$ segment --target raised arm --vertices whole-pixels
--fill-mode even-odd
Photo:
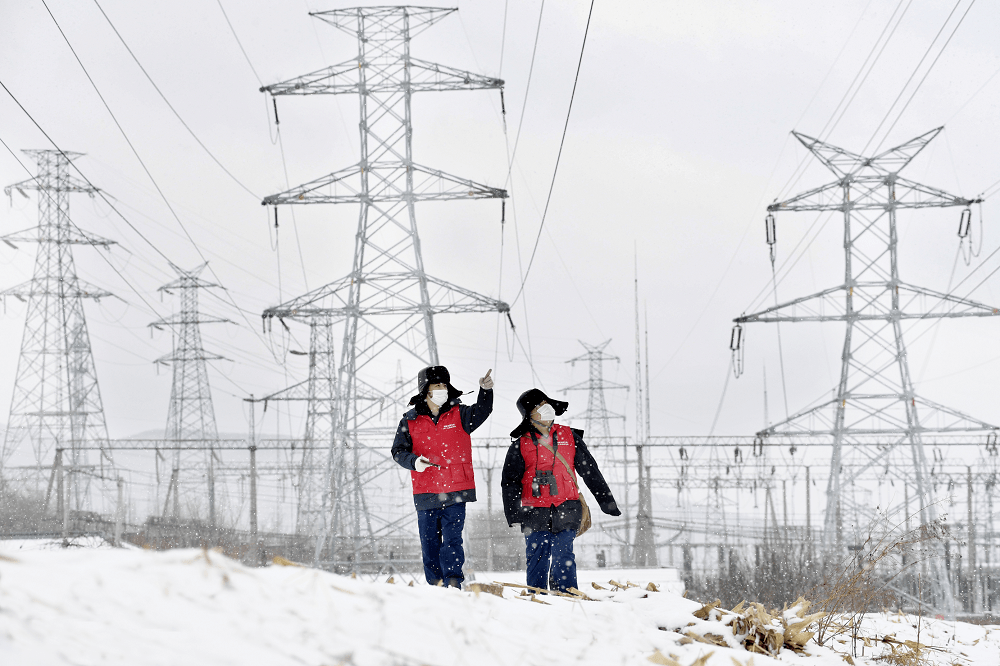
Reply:
[[[464,430],[470,434],[483,424],[490,415],[493,408],[493,389],[480,388],[478,394],[476,404],[469,406],[463,405],[459,405],[462,423]]]

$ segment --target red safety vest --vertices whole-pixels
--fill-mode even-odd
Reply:
[[[523,506],[538,507],[558,506],[565,501],[579,499],[579,495],[575,482],[575,440],[571,427],[555,424],[549,429],[552,437],[552,448],[562,456],[571,468],[569,469],[545,447],[536,444],[532,439],[531,432],[522,436],[519,441],[521,453],[525,463],[525,471],[522,480],[522,490],[521,501]],[[539,498],[532,495],[532,483],[536,470],[552,471],[555,476],[558,494],[553,496],[547,486],[541,487]]]
[[[437,423],[428,415],[419,415],[414,419],[407,422],[413,446],[413,453],[427,458],[441,468],[430,466],[421,473],[411,472],[413,494],[432,493],[446,493],[474,489],[475,485],[472,462],[471,437],[462,427],[460,407],[456,405],[441,414]]]

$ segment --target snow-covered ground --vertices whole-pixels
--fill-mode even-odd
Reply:
[[[605,572],[623,587],[585,585],[588,599],[520,596],[520,588],[504,587],[502,598],[489,593],[355,579],[295,566],[245,567],[215,552],[196,550],[156,552],[133,549],[74,548],[53,550],[21,548],[15,543],[0,541],[0,666],[91,665],[240,665],[445,665],[664,664],[727,666],[784,662],[842,665],[851,643],[834,640],[823,648],[807,639],[802,652],[780,647],[776,657],[747,652],[747,621],[756,611],[739,614],[699,611],[702,605],[669,592],[647,590],[643,579],[621,580],[612,569]],[[923,619],[920,642],[942,650],[924,650],[934,664],[1000,664],[1000,628]],[[873,657],[891,648],[881,640],[916,640],[915,617],[877,614],[867,621],[864,633],[871,645],[855,663],[875,663]],[[770,624],[779,647],[783,638],[810,629],[794,625],[807,612],[798,607]]]

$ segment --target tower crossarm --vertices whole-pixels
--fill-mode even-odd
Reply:
[[[957,196],[940,189],[898,177],[894,178],[894,187],[896,198],[892,205],[896,208],[907,208],[911,209],[933,207],[966,206],[983,202],[982,198],[971,199]]]
[[[195,313],[194,316],[181,314],[160,319],[147,325],[149,327],[160,328],[166,326],[178,326],[190,324],[217,323],[233,323],[232,320],[224,318],[204,317]]]
[[[855,282],[850,290],[853,297],[851,311],[847,311],[844,295],[849,289],[842,285],[780,304],[755,313],[743,315],[734,319],[734,323],[771,322],[877,321],[908,320],[973,317],[988,317],[1000,315],[1000,308],[984,304],[973,300],[902,283],[894,286],[891,282]],[[899,299],[892,299],[894,289]],[[894,302],[900,303],[898,308],[893,307]]]
[[[921,135],[883,152],[867,160],[865,165],[888,172],[897,173],[911,162],[945,127],[941,126],[928,131]]]
[[[840,321],[846,318],[845,306],[841,294],[845,289],[844,285],[839,285],[811,295],[801,297],[754,313],[741,315],[732,321],[739,324],[758,322],[796,321]]]
[[[68,282],[42,278],[35,278],[19,285],[0,291],[0,296],[11,296],[23,300],[34,297],[83,298],[99,299],[115,296],[112,293],[77,278]]]
[[[408,61],[402,59],[385,63],[360,61],[355,59],[327,67],[295,78],[261,87],[260,91],[275,96],[325,94],[382,94],[405,91],[422,92],[495,89],[504,87],[504,80],[410,57]],[[410,81],[404,82],[398,74],[401,68],[409,66]],[[363,86],[358,75],[361,68],[365,68],[367,79]]]
[[[371,289],[355,308],[350,307],[350,290],[354,280],[349,276],[319,288],[285,303],[266,309],[263,314],[264,319],[273,317],[305,320],[317,316],[330,316],[337,319],[353,314],[364,316],[384,314],[423,314],[427,308],[422,304],[418,293],[410,293],[399,288],[412,280],[412,274],[403,272],[377,273],[365,277],[364,281]],[[505,302],[491,298],[432,276],[425,276],[430,302],[430,309],[434,314],[481,313],[488,312],[509,313],[509,305]]]
[[[591,383],[589,381],[585,381],[559,390],[562,392],[577,390],[589,390],[593,388]],[[603,382],[600,386],[596,387],[605,390],[613,390],[617,389],[630,390],[630,386],[612,382]]]
[[[319,12],[310,12],[310,15],[354,37],[373,42],[385,41],[407,30],[411,39],[424,30],[457,10],[457,8],[451,8],[416,6],[374,6],[331,10]],[[359,27],[359,21],[364,28],[363,32]]]
[[[23,194],[25,190],[35,190],[43,192],[49,192],[84,193],[92,195],[100,191],[99,188],[93,186],[88,183],[68,174],[63,174],[59,180],[54,183],[50,181],[41,182],[37,176],[5,187],[3,192],[9,197],[14,189]]]
[[[862,156],[824,142],[816,138],[794,131],[791,133],[818,159],[829,169],[839,176],[844,177],[855,171],[866,158]]]
[[[970,299],[907,284],[899,284],[898,289],[901,300],[905,295],[909,297],[903,307],[912,311],[899,313],[900,319],[946,318],[969,317],[987,317],[1000,315],[1000,308],[981,303]],[[912,307],[918,304],[922,307]]]
[[[438,91],[492,89],[504,88],[504,80],[470,72],[431,62],[410,58],[409,61],[411,78],[410,91]]]
[[[343,169],[291,189],[285,192],[265,197],[261,205],[318,204],[341,203],[364,204],[391,203],[403,199],[411,202],[507,198],[506,190],[485,185],[437,170],[415,164],[408,165],[403,161],[375,162],[368,166],[368,193],[364,194],[360,179],[364,166],[357,165]],[[413,191],[404,190],[408,170],[412,172],[413,182]],[[337,192],[340,187],[346,192]]]
[[[186,350],[182,349],[160,357],[154,360],[153,363],[166,365],[170,363],[198,361],[231,360],[223,356],[206,351],[202,349],[196,349]]]
[[[868,158],[793,130],[793,135],[819,160],[842,180],[866,168],[870,168],[883,175],[896,174],[911,161],[942,131],[944,127],[938,127],[898,146],[889,149],[873,157]]]
[[[935,207],[966,206],[982,202],[979,198],[971,199],[957,196],[936,188],[902,178],[895,175],[863,174],[850,176],[809,190],[784,201],[770,204],[767,208],[768,212],[787,211],[885,211],[891,209],[911,209]],[[895,198],[888,202],[885,197],[885,186],[893,185]],[[845,188],[849,188],[850,196],[845,200]]]
[[[87,245],[108,248],[118,242],[95,235],[84,233],[76,229],[67,229],[56,235],[51,234],[51,229],[47,227],[41,228],[35,227],[5,235],[0,237],[3,242],[16,249],[16,242],[29,243],[33,242],[42,243],[54,243],[66,245]]]
[[[207,282],[196,277],[186,276],[169,283],[158,288],[158,291],[162,291],[169,294],[174,290],[178,290],[186,288],[211,288],[222,287],[219,284]]]
[[[273,96],[290,95],[331,94],[357,94],[359,90],[358,71],[360,67],[358,60],[355,58],[348,61],[329,66],[313,72],[280,82],[261,87],[259,90]]]

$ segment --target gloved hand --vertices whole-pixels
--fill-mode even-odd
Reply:
[[[492,369],[490,369],[484,377],[480,378],[479,383],[480,387],[487,390],[491,390],[494,386],[494,382],[491,376]]]
[[[616,503],[612,501],[608,504],[601,507],[602,511],[606,514],[613,516],[620,516],[621,512]]]
[[[416,472],[423,472],[429,467],[433,466],[429,459],[423,456],[419,456],[414,462],[414,468]]]

